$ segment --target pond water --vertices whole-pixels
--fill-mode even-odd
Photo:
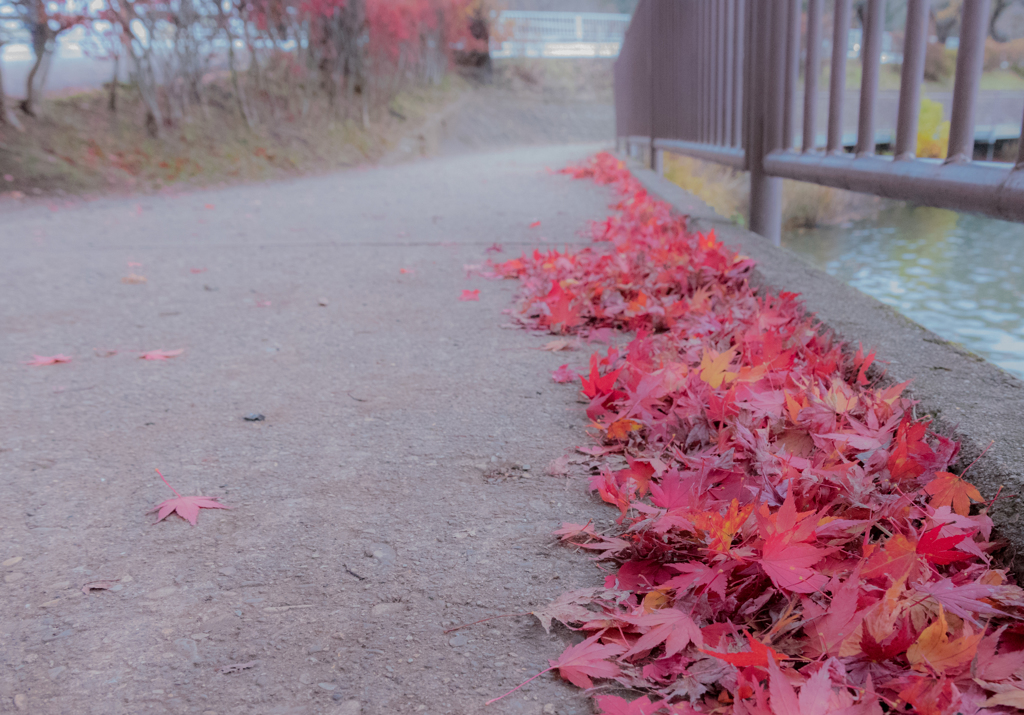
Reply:
[[[1024,225],[932,208],[900,206],[883,210],[874,219],[830,227],[784,232],[782,245],[800,254],[820,268],[885,303],[944,338],[956,342],[1017,376],[1024,377]]]

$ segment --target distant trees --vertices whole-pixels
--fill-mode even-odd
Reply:
[[[486,50],[486,25],[490,17],[488,0],[104,0],[101,6],[94,0],[0,0],[0,5],[13,9],[7,15],[31,46],[34,58],[21,108],[28,116],[35,116],[39,81],[54,51],[58,35],[77,24],[89,30],[101,54],[115,64],[108,105],[117,112],[118,72],[124,62],[146,109],[145,123],[152,137],[206,106],[209,80],[218,71],[227,76],[238,112],[249,127],[262,120],[250,94],[269,97],[304,116],[313,101],[325,101],[332,112],[353,116],[369,124],[371,104],[385,101],[406,83],[440,83],[455,50]],[[0,45],[8,38],[0,18]],[[0,96],[0,122],[8,115]]]

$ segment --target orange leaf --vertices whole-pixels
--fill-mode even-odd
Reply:
[[[949,505],[955,513],[965,516],[969,515],[971,502],[979,502],[983,501],[981,494],[975,486],[967,482],[960,477],[948,472],[937,472],[935,478],[925,486],[925,492],[933,497],[929,505],[936,509]]]
[[[631,419],[620,419],[610,424],[607,433],[609,439],[624,440],[628,438],[629,433],[639,430],[641,426],[639,422]]]
[[[882,549],[875,551],[870,557],[862,573],[862,577],[867,580],[883,577],[889,575],[895,582],[908,573],[916,565],[919,557],[916,550],[917,543],[909,541],[903,534],[896,534],[887,541]]]
[[[969,625],[964,625],[964,635],[954,640],[950,640],[947,631],[948,625],[941,604],[938,619],[925,629],[914,644],[908,648],[907,657],[914,670],[925,672],[929,669],[940,675],[946,671],[969,663],[974,657],[984,633],[972,634]]]

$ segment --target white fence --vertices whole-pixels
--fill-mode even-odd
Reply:
[[[523,11],[504,11],[499,16],[492,31],[490,51],[493,58],[533,57],[554,58],[617,58],[631,15],[625,14]]]

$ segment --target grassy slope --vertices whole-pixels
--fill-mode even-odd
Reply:
[[[246,128],[231,94],[219,83],[208,85],[206,107],[193,107],[189,117],[165,128],[160,141],[148,137],[143,124],[144,111],[138,94],[127,88],[120,92],[118,113],[108,111],[106,92],[94,92],[45,101],[38,119],[24,118],[25,133],[0,125],[0,191],[37,195],[89,194],[132,190],[151,191],[175,184],[204,185],[232,181],[255,181],[313,171],[322,171],[379,159],[410,131],[456,96],[463,83],[451,78],[439,87],[410,89],[399,94],[389,105],[374,111],[369,129],[340,111],[329,112],[325,102],[311,102],[305,115],[268,96],[253,102],[260,121],[252,130]]]

